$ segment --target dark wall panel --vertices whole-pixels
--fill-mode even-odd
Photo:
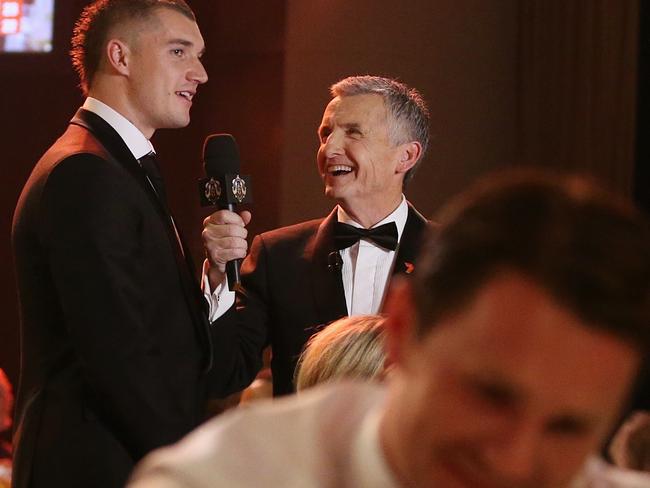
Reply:
[[[650,5],[640,1],[639,61],[638,74],[638,93],[636,139],[636,159],[635,164],[634,195],[638,205],[650,216]]]
[[[0,84],[2,117],[0,121],[0,141],[2,164],[2,173],[0,199],[0,291],[0,367],[4,369],[14,383],[18,374],[18,312],[10,244],[10,233],[13,211],[21,189],[32,167],[40,156],[62,131],[82,100],[76,76],[68,59],[69,40],[76,15],[86,2],[71,0],[57,2],[55,14],[54,48],[51,54],[7,54],[0,56]]]
[[[317,174],[315,159],[317,145],[316,130],[329,97],[328,86],[342,77],[357,74],[376,74],[398,78],[420,90],[430,105],[432,137],[429,151],[407,192],[407,197],[429,216],[446,200],[487,169],[514,164],[517,88],[517,25],[518,1],[487,2],[480,0],[410,0],[404,3],[385,0],[311,0],[289,0],[287,12],[287,48],[284,121],[283,174],[283,197],[281,203],[281,222],[288,223],[322,215],[333,205],[323,197],[322,184]]]

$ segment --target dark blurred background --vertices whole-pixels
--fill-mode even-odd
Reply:
[[[530,164],[592,174],[617,191],[635,196],[647,209],[648,168],[641,164],[650,148],[644,138],[648,121],[648,13],[639,0],[322,0],[263,0],[251,1],[189,0],[197,15],[207,46],[205,65],[210,78],[196,96],[189,128],[157,132],[153,141],[162,163],[172,209],[192,248],[197,264],[202,258],[200,231],[205,211],[199,207],[196,180],[202,174],[201,149],[205,135],[216,132],[232,132],[240,146],[243,172],[253,177],[254,197],[251,235],[278,226],[324,215],[333,204],[325,199],[315,167],[316,130],[329,97],[328,86],[345,75],[370,73],[395,77],[421,90],[430,105],[433,140],[426,159],[407,192],[407,198],[428,215],[483,173],[501,167]],[[88,1],[60,0],[56,2],[53,51],[48,54],[0,54],[2,176],[0,198],[0,365],[16,385],[18,374],[18,316],[10,244],[11,219],[16,200],[33,164],[58,136],[83,100],[67,54],[73,23]]]

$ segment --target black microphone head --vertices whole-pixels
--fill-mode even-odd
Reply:
[[[240,170],[240,158],[237,144],[233,136],[229,134],[212,134],[207,137],[204,143],[203,150],[203,156],[205,173],[208,177],[226,174],[237,174]]]

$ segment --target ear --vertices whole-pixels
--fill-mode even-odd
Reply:
[[[386,364],[391,366],[398,366],[403,364],[410,343],[412,343],[416,317],[412,295],[411,285],[402,277],[394,277],[391,283],[390,290],[384,310],[386,317],[385,323],[386,337],[385,345],[386,349]]]
[[[116,71],[121,74],[128,75],[129,71],[130,51],[128,45],[119,39],[112,39],[108,41],[106,48],[107,59],[110,66]]]
[[[406,143],[399,145],[400,157],[396,169],[396,173],[405,173],[415,165],[419,159],[422,153],[422,147],[420,143],[416,141]]]

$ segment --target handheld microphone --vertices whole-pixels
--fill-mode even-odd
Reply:
[[[206,138],[203,148],[203,159],[206,178],[199,180],[199,193],[202,206],[216,206],[220,209],[235,211],[238,204],[251,203],[252,199],[250,177],[246,175],[239,175],[240,165],[239,151],[234,137],[229,134],[213,134]],[[226,263],[226,271],[229,288],[233,292],[241,286],[240,273],[241,258]]]

